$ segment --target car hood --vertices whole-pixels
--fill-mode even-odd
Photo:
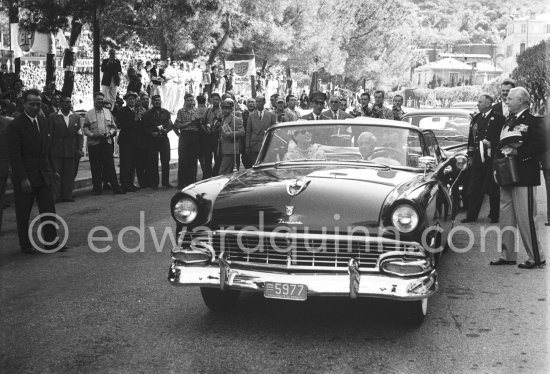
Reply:
[[[243,173],[235,175],[218,194],[213,207],[212,224],[218,228],[226,228],[233,227],[237,229],[247,226],[270,231],[278,227],[290,227],[299,231],[320,232],[333,232],[335,227],[344,228],[361,226],[368,228],[369,232],[378,228],[381,208],[389,193],[399,185],[406,184],[419,175],[413,172],[393,170],[384,170],[367,167],[322,167],[269,168],[256,170],[250,169]],[[292,196],[291,192],[298,192],[299,187],[291,188],[296,183],[302,186],[301,191]]]

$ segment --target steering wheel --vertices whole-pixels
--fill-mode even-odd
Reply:
[[[386,156],[386,157],[394,159],[401,162],[406,159],[405,158],[405,153],[402,151],[392,148],[384,147],[380,147],[373,151],[373,152],[369,157],[369,159],[373,159],[377,157],[379,157]]]

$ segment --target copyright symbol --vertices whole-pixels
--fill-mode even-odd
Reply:
[[[54,253],[61,249],[68,241],[69,230],[66,221],[60,216],[54,213],[42,213],[37,216],[30,222],[28,232],[29,239],[33,248],[40,252],[48,254],[50,253]],[[57,232],[57,236],[51,241],[46,240],[43,235],[43,229],[45,225],[52,225]],[[34,226],[40,221],[36,229],[37,242],[33,236]],[[59,232],[60,228],[59,222],[63,230],[63,238],[61,241]],[[46,248],[42,248],[39,244],[43,245]],[[55,245],[52,249],[51,246]]]

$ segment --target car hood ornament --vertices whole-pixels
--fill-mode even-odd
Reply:
[[[300,178],[302,179],[297,179],[291,180],[287,182],[287,193],[291,196],[295,196],[302,192],[308,186],[311,181],[309,178]]]

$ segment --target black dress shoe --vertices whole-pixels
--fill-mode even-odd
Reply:
[[[93,194],[96,195],[102,195],[103,191],[99,190],[93,190]]]
[[[499,221],[499,219],[497,218],[491,218],[490,222],[493,223],[498,223]]]
[[[547,221],[545,224],[545,226],[550,226],[550,221]]]
[[[103,186],[103,190],[111,190],[111,185],[108,183],[104,183]]]
[[[465,218],[461,220],[461,223],[469,223],[476,222],[476,220],[474,220],[467,218]]]
[[[538,263],[535,263],[531,261],[528,260],[523,263],[518,264],[518,268],[525,269],[532,269],[538,267],[542,267],[546,265],[546,261],[544,260]]]
[[[491,265],[495,266],[508,265],[516,265],[516,261],[510,261],[500,258],[499,259],[495,261],[491,261],[490,264]]]
[[[149,185],[151,186],[149,186],[152,190],[156,190],[154,191],[158,190],[158,186]]]
[[[169,183],[167,184],[163,184],[162,186],[166,188],[174,188],[174,186]]]
[[[114,194],[126,194],[126,191],[119,187],[114,189],[113,190]]]
[[[21,252],[25,253],[26,254],[36,254],[38,252],[35,248],[31,247],[23,247],[25,248],[21,248]]]

